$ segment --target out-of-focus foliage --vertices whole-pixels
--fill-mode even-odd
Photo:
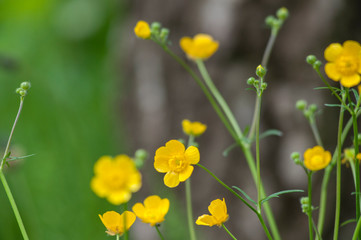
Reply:
[[[105,230],[98,218],[98,214],[110,209],[120,211],[90,191],[89,183],[93,173],[93,163],[103,154],[115,155],[125,151],[122,142],[123,137],[115,134],[114,127],[121,130],[121,124],[116,117],[115,100],[119,98],[119,93],[114,90],[118,85],[115,69],[115,48],[120,35],[114,32],[122,19],[124,6],[116,5],[117,1],[75,0],[5,0],[0,3],[0,108],[1,112],[0,125],[0,149],[4,149],[18,106],[19,100],[15,90],[22,81],[30,81],[32,86],[25,100],[24,108],[13,138],[12,155],[17,156],[32,154],[36,155],[24,160],[13,162],[10,168],[6,168],[5,172],[27,229],[31,239],[62,239],[105,239]],[[0,239],[21,239],[20,231],[2,186],[0,186]]]

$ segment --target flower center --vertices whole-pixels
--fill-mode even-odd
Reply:
[[[123,188],[125,184],[126,180],[124,175],[119,173],[115,174],[110,174],[107,180],[107,184],[110,189],[115,190]]]
[[[336,62],[336,67],[339,72],[343,75],[349,76],[354,74],[357,73],[359,62],[352,56],[341,56]]]
[[[315,155],[317,156],[313,156],[312,159],[312,165],[317,166],[322,165],[323,163],[323,157],[319,155]]]
[[[179,172],[183,170],[186,166],[186,164],[185,157],[181,155],[177,155],[175,156],[169,160],[169,165],[171,170],[175,172]]]

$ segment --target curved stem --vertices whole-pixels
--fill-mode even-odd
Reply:
[[[340,218],[341,197],[341,161],[342,141],[342,133],[344,114],[344,105],[341,105],[339,120],[338,132],[337,139],[337,153],[336,164],[337,168],[336,173],[336,201],[335,218],[334,231],[334,235],[333,239],[336,240],[338,239],[339,226]],[[344,102],[345,98],[345,97],[344,93],[342,97],[342,102]]]
[[[312,114],[312,117],[309,118],[309,122],[311,127],[311,129],[315,138],[316,142],[318,145],[323,147],[323,145],[318,129],[316,123],[315,118]]]
[[[159,229],[157,225],[155,225],[155,228],[161,240],[164,240],[164,238]]]
[[[226,227],[222,222],[222,226],[227,233],[235,240],[237,240],[234,236]]]
[[[194,228],[194,223],[192,207],[191,190],[190,178],[188,179],[187,179],[185,183],[186,187],[186,194],[187,212],[188,225],[190,236],[190,240],[196,240],[196,236]]]
[[[357,223],[355,231],[353,235],[353,236],[352,240],[357,240],[358,238],[358,236],[361,231],[360,232],[361,226],[361,218],[360,218]]]
[[[308,177],[308,213],[307,211],[309,226],[309,240],[313,240],[313,228],[312,211],[313,211],[312,206],[312,171],[307,173]]]

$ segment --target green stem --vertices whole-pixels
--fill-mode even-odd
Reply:
[[[159,229],[157,225],[155,225],[155,228],[161,240],[164,240],[164,238]]]
[[[202,76],[207,86],[217,101],[221,108],[224,112],[230,123],[236,134],[242,139],[243,135],[239,126],[233,114],[228,105],[214,84],[211,78],[208,73],[203,61],[199,59],[200,60],[196,60],[197,65]]]
[[[361,231],[360,232],[361,226],[361,218],[360,218],[357,223],[355,231],[353,235],[353,236],[352,240],[357,240],[358,238],[358,236]]]
[[[260,204],[261,198],[261,183],[260,164],[260,137],[259,139],[260,133],[260,120],[261,104],[258,105],[258,110],[256,114],[256,158],[257,178],[257,191],[258,201],[257,199],[258,205],[258,212],[261,213],[261,202]],[[258,99],[260,103],[262,102],[261,97],[262,99],[262,93],[259,94],[257,99]],[[262,80],[261,78],[261,82],[262,84]]]
[[[128,240],[129,238],[129,232],[126,227],[127,226],[126,221],[126,214],[124,214],[124,219],[123,217],[124,225],[124,240]],[[128,202],[125,202],[123,205],[123,213],[125,213],[127,211],[128,207]]]
[[[359,161],[356,156],[359,152],[358,132],[357,118],[356,114],[352,114],[353,125],[354,135],[354,139],[355,163],[355,183],[356,203],[356,220],[357,222],[360,218],[360,172]]]
[[[308,213],[307,211],[309,226],[309,240],[313,240],[313,228],[312,211],[313,211],[312,206],[312,171],[311,171],[307,173],[308,177]]]
[[[332,239],[336,240],[338,239],[339,227],[340,218],[341,198],[341,161],[342,141],[342,133],[344,114],[344,105],[341,105],[339,120],[338,132],[337,139],[337,145],[336,172],[336,204],[335,215],[334,234],[334,238]],[[344,93],[342,97],[342,102],[344,102],[345,98],[345,97]]]
[[[194,223],[192,208],[191,191],[191,186],[190,179],[191,178],[187,179],[185,183],[186,187],[186,195],[187,211],[188,225],[190,237],[190,240],[196,240],[196,236],[194,228]]]
[[[120,235],[118,233],[116,236],[116,240],[119,240],[120,239]]]
[[[309,118],[309,122],[314,136],[317,144],[318,144],[318,145],[323,147],[323,144],[317,127],[314,115],[311,115],[313,116]]]
[[[328,185],[331,174],[334,167],[337,161],[336,162],[337,158],[338,145],[337,145],[333,155],[333,157],[330,164],[329,165],[325,170],[323,179],[321,187],[320,202],[318,221],[317,225],[320,236],[322,236],[323,229],[324,225],[326,211],[327,201]],[[344,142],[353,124],[352,119],[349,119],[349,120],[345,126],[341,137],[341,149],[342,147]],[[358,117],[361,113],[361,111],[360,110],[357,115]]]
[[[0,170],[0,178],[3,185],[6,193],[9,200],[15,216],[20,229],[22,235],[24,240],[29,240],[29,238],[26,231],[19,211],[15,202],[15,200],[12,194],[9,186],[4,175],[2,170]]]
[[[235,240],[237,240],[234,236],[226,227],[222,222],[222,226],[227,233]]]

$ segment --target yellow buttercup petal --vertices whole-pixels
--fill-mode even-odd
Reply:
[[[137,216],[142,219],[145,215],[145,212],[146,210],[143,204],[139,203],[136,203],[132,208],[132,210],[136,215]]]
[[[127,230],[131,227],[134,222],[136,218],[135,214],[129,211],[124,211],[121,215],[118,213],[114,211],[109,211],[99,216],[102,222],[107,229],[107,231],[106,231],[108,234],[113,236],[118,234],[121,235],[124,233],[125,229],[124,224],[124,219],[126,222],[126,230]]]
[[[341,73],[338,71],[335,63],[326,63],[325,66],[325,72],[329,78],[335,81],[339,81],[341,77]]]
[[[343,47],[338,43],[332,43],[325,49],[324,56],[326,60],[331,62],[335,61],[339,57],[343,50]]]
[[[191,51],[192,46],[193,42],[193,40],[189,37],[183,37],[182,39],[181,37],[180,44],[180,45],[182,49],[184,52],[188,52]]]
[[[168,150],[170,153],[171,154],[176,154],[183,153],[185,150],[185,145],[180,142],[176,140],[171,140],[167,142],[165,146]]]
[[[179,174],[175,172],[168,172],[164,177],[164,184],[167,186],[171,188],[173,188],[179,185],[180,181],[179,178]]]
[[[153,195],[148,197],[144,200],[144,206],[142,203],[138,203],[134,205],[132,209],[138,218],[140,218],[143,222],[148,223],[152,226],[164,221],[164,218],[167,213],[169,209],[169,200],[165,198],[166,199],[161,199],[158,195]]]
[[[209,212],[216,218],[218,222],[224,222],[228,219],[227,208],[224,200],[217,199],[213,201],[212,201],[209,207],[208,208]]]
[[[189,165],[187,168],[186,168],[181,172],[179,172],[179,181],[182,182],[186,181],[192,174],[192,173],[194,169],[194,167]]]
[[[199,225],[209,226],[210,227],[216,225],[217,223],[214,217],[206,214],[203,215],[198,217],[197,221],[196,219],[196,224]]]
[[[358,56],[360,55],[361,47],[359,43],[355,41],[350,40],[343,42],[344,54]]]
[[[320,146],[316,146],[314,147],[306,150],[304,154],[304,163],[305,167],[312,171],[315,171],[320,170],[326,167],[327,167],[331,160],[331,153],[327,151],[326,151]]]
[[[182,49],[187,55],[189,58],[194,60],[201,59],[206,59],[213,55],[217,50],[219,45],[218,42],[214,41],[212,37],[210,35],[204,34],[198,34],[192,39],[188,37],[183,37],[180,41],[180,45]]]
[[[354,74],[350,76],[343,76],[340,81],[343,86],[348,87],[352,87],[358,85],[360,82],[360,75],[358,74]]]
[[[198,148],[194,147],[195,146],[190,146],[190,148],[189,146],[185,152],[185,156],[187,160],[190,164],[194,164],[193,165],[198,163],[200,159],[200,156]]]
[[[161,199],[160,197],[156,195],[153,195],[148,197],[144,200],[144,204],[145,208],[151,209],[153,208],[157,208],[159,206]]]
[[[138,21],[134,29],[134,31],[136,35],[137,36],[144,39],[149,39],[151,36],[151,31],[148,23],[144,21]]]

